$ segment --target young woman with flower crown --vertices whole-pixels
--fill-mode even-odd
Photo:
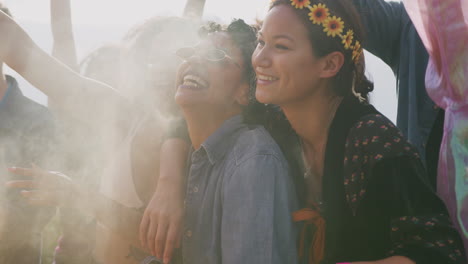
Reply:
[[[262,103],[279,105],[295,131],[301,139],[306,171],[307,201],[303,202],[305,208],[292,215],[295,221],[304,223],[299,243],[299,252],[304,263],[334,263],[348,261],[355,263],[400,263],[463,263],[463,253],[459,236],[450,223],[444,205],[431,189],[425,175],[424,168],[416,151],[404,138],[393,124],[366,102],[367,93],[372,90],[372,84],[364,77],[364,62],[361,45],[363,38],[359,21],[353,6],[346,0],[280,0],[274,1],[259,33],[259,43],[252,60],[257,76],[256,98]],[[156,192],[147,210],[148,218],[142,226],[140,236],[146,244],[147,226],[156,226],[154,249],[157,255],[169,258],[180,233],[183,212],[184,176],[180,169],[184,162],[187,143],[179,139],[183,133],[176,132],[163,146],[166,162],[161,162],[161,175]],[[287,125],[278,127],[276,113],[273,117],[275,127],[269,127],[272,134],[278,133],[281,145],[287,145],[290,134]]]
[[[364,75],[364,62],[360,44],[363,40],[359,18],[351,3],[346,0],[274,0],[259,33],[258,45],[252,59],[257,76],[256,98],[262,103],[279,105],[293,128],[300,138],[306,170],[307,199],[304,208],[293,215],[294,220],[303,224],[299,247],[304,263],[327,263],[367,261],[362,263],[465,263],[459,236],[448,219],[445,206],[429,187],[423,166],[415,148],[410,145],[394,125],[366,101],[367,93],[372,90],[372,85]]]

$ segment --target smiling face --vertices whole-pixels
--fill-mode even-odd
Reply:
[[[264,103],[282,105],[302,100],[312,95],[324,80],[321,74],[326,62],[324,58],[317,58],[314,54],[307,30],[303,24],[290,6],[284,5],[279,5],[271,9],[268,14],[259,33],[259,42],[255,51],[252,57],[252,63],[257,75],[257,84],[256,97],[259,102]]]
[[[220,114],[225,114],[240,113],[242,109],[242,105],[246,105],[248,101],[247,97],[249,86],[247,78],[245,78],[243,69],[244,63],[240,49],[234,43],[229,35],[223,31],[217,33],[213,33],[195,47],[194,46],[195,54],[187,58],[185,62],[179,68],[177,80],[177,90],[175,98],[177,103],[182,109],[190,111],[208,111]],[[216,62],[207,60],[207,50],[218,49],[223,51],[230,57]]]

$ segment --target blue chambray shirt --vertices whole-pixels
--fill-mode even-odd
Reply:
[[[242,117],[238,115],[228,120],[202,144],[200,148],[192,153],[187,186],[183,243],[182,252],[184,264],[240,264],[297,263],[296,239],[297,229],[291,218],[291,213],[299,208],[293,183],[289,173],[288,164],[276,143],[262,126],[250,126],[244,123]]]

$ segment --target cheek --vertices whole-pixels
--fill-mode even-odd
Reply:
[[[242,82],[242,76],[237,71],[231,70],[226,70],[222,72],[218,71],[209,71],[209,76],[213,76],[210,79],[210,87],[211,93],[214,97],[221,98],[225,98],[228,100],[232,99]]]
[[[282,67],[279,69],[280,73],[280,87],[283,100],[289,100],[302,98],[304,97],[313,90],[314,84],[317,80],[317,68],[314,63],[313,59],[302,56],[291,56],[285,59],[284,63],[281,64],[277,67]]]

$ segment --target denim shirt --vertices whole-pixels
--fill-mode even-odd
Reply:
[[[389,2],[382,0],[353,0],[366,29],[366,40],[363,47],[389,65],[397,78],[398,94],[397,126],[414,146],[418,149],[424,163],[425,155],[426,144],[435,121],[439,110],[427,94],[425,87],[425,74],[429,56],[411,20],[406,12],[404,5],[400,2]]]
[[[296,240],[296,227],[292,220],[291,213],[299,208],[294,186],[289,173],[288,165],[278,146],[262,126],[250,126],[244,123],[241,116],[236,116],[228,120],[195,151],[191,155],[185,205],[185,216],[182,254],[184,264],[240,264],[297,263]]]

